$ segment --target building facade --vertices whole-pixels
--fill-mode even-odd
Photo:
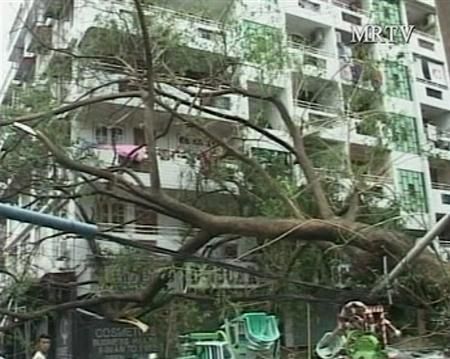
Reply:
[[[295,120],[301,122],[309,135],[319,136],[327,145],[347,145],[352,162],[364,166],[373,161],[375,149],[382,143],[385,150],[375,166],[361,174],[384,198],[397,198],[401,205],[399,214],[408,229],[420,236],[450,209],[450,104],[449,75],[443,39],[437,19],[437,11],[433,0],[222,0],[207,2],[208,11],[198,11],[198,1],[163,1],[160,6],[149,6],[148,12],[171,23],[184,37],[184,46],[195,56],[203,54],[179,76],[184,81],[197,81],[202,70],[213,63],[212,58],[224,50],[224,44],[217,40],[224,35],[233,40],[243,37],[227,50],[229,58],[244,58],[228,79],[251,91],[271,91],[288,109]],[[80,54],[103,35],[102,24],[130,13],[130,4],[126,1],[107,1],[110,6],[105,12],[104,0],[28,0],[21,3],[9,37],[10,70],[1,88],[0,98],[4,107],[14,107],[25,89],[44,81],[50,70],[60,69],[58,86],[53,86],[53,95],[62,101],[74,101],[90,89],[109,82],[117,82],[101,89],[100,94],[125,91],[119,80],[124,76],[109,63],[84,68],[78,60],[61,51],[69,49]],[[90,152],[100,166],[113,166],[144,143],[141,119],[143,110],[132,101],[119,99],[96,104],[80,110],[70,120],[70,141],[73,148]],[[183,242],[183,225],[168,217],[118,202],[91,197],[82,201],[94,221],[114,234],[175,249]],[[162,187],[171,191],[198,191],[197,173],[202,170],[202,159],[188,157],[194,148],[199,154],[207,144],[182,125],[173,127],[157,141]],[[92,274],[87,263],[92,254],[88,243],[78,238],[62,236],[46,240],[31,257],[31,265],[37,277],[53,272],[76,271],[79,280],[88,280]],[[283,139],[288,139],[279,113],[255,100],[229,93],[203,105],[227,115],[250,119],[259,117],[267,130]],[[5,248],[7,264],[16,271],[22,269],[20,257],[29,253],[32,246],[53,233],[49,230],[7,220]],[[275,64],[283,56],[295,60],[288,70],[272,72],[270,76],[262,76],[255,65],[250,38],[254,35],[266,38],[281,38],[282,49],[268,61]],[[416,26],[408,43],[352,44],[354,28],[361,30],[368,24]],[[284,148],[247,129],[245,145],[251,151],[287,152]],[[79,210],[74,203],[53,200],[38,207],[43,211],[79,219]],[[214,132],[225,138],[233,136],[236,124],[215,115],[201,113]],[[145,186],[150,186],[145,159],[134,162],[131,170]],[[158,107],[157,130],[163,131],[170,115]],[[230,246],[221,255],[235,257],[247,249]],[[161,88],[181,98],[186,95],[161,82]],[[325,165],[318,171],[326,176],[331,171],[337,174],[340,169]],[[445,256],[448,243],[443,236],[437,246]],[[180,113],[197,117],[188,106],[179,106]],[[32,199],[20,195],[16,203],[27,206]],[[75,179],[57,168],[58,176],[69,182]],[[202,188],[215,189],[213,181],[205,181]],[[247,285],[244,278],[228,285]],[[229,163],[230,170],[237,175],[236,163]],[[86,285],[78,294],[88,293],[92,288]],[[297,86],[302,81],[308,84],[305,89]],[[230,180],[229,191],[237,191]],[[230,25],[224,25],[225,19],[233,19]],[[233,28],[237,23],[239,36]],[[354,96],[360,98],[355,106]]]
[[[438,15],[439,21],[439,25],[441,29],[442,38],[444,39],[444,43],[446,54],[447,62],[450,58],[450,41],[447,40],[450,34],[450,26],[447,20],[450,15],[450,5],[447,1],[443,0],[436,0],[436,8]]]

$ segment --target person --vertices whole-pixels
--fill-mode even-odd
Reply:
[[[50,348],[51,341],[49,336],[45,334],[41,334],[38,339],[36,351],[33,356],[32,359],[47,359],[47,354]]]

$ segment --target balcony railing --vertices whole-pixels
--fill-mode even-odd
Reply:
[[[439,83],[429,80],[418,77],[416,77],[416,80],[419,82],[429,85],[441,88],[442,89],[448,89],[448,86],[443,84]]]
[[[221,22],[206,18],[185,13],[176,11],[171,9],[155,6],[149,6],[148,8],[150,12],[154,13],[156,15],[160,14],[163,15],[170,15],[179,19],[185,20],[197,23],[202,23],[202,24],[214,27],[220,27]]]
[[[370,14],[370,12],[366,10],[356,7],[354,7],[351,5],[342,1],[338,0],[332,0],[332,3],[337,6],[346,10],[353,12],[358,13],[365,16],[369,16]]]
[[[304,109],[309,109],[326,113],[332,113],[334,114],[338,112],[338,109],[335,107],[314,103],[302,100],[296,100],[296,105],[301,108]]]
[[[450,191],[450,184],[445,183],[433,182],[432,183],[432,188],[435,189],[439,190]]]
[[[156,225],[134,224],[106,223],[97,223],[97,226],[104,231],[110,233],[119,233],[130,232],[138,234],[149,235],[177,236],[181,236],[185,231],[186,233],[186,228],[181,226],[162,226]]]
[[[362,174],[360,177],[366,181],[372,183],[384,184],[388,184],[393,183],[393,179],[391,177],[387,176],[379,176],[367,174]],[[325,168],[314,168],[315,171],[320,175],[327,177],[335,177],[333,178],[340,177],[345,178],[349,176],[346,173],[342,171],[329,169]]]
[[[450,240],[446,239],[444,240],[439,240],[439,244],[443,247],[446,247],[444,248],[449,249],[450,247]]]
[[[302,51],[306,53],[321,55],[321,56],[335,58],[335,55],[331,52],[326,51],[324,50],[309,46],[303,44],[295,41],[289,40],[288,41],[288,46],[294,49],[297,49]]]
[[[437,34],[433,34],[422,31],[415,28],[414,31],[415,34],[420,36],[425,37],[432,40],[437,41],[439,38]]]

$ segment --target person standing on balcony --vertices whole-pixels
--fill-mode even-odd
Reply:
[[[41,335],[40,335],[38,339],[36,351],[33,356],[32,359],[47,359],[47,354],[50,348],[51,341],[50,336],[43,334]]]

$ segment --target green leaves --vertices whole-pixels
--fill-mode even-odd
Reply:
[[[281,70],[287,63],[287,53],[286,53],[281,30],[273,27],[246,20],[240,24],[241,44],[241,51],[244,61],[257,64],[268,70]]]

